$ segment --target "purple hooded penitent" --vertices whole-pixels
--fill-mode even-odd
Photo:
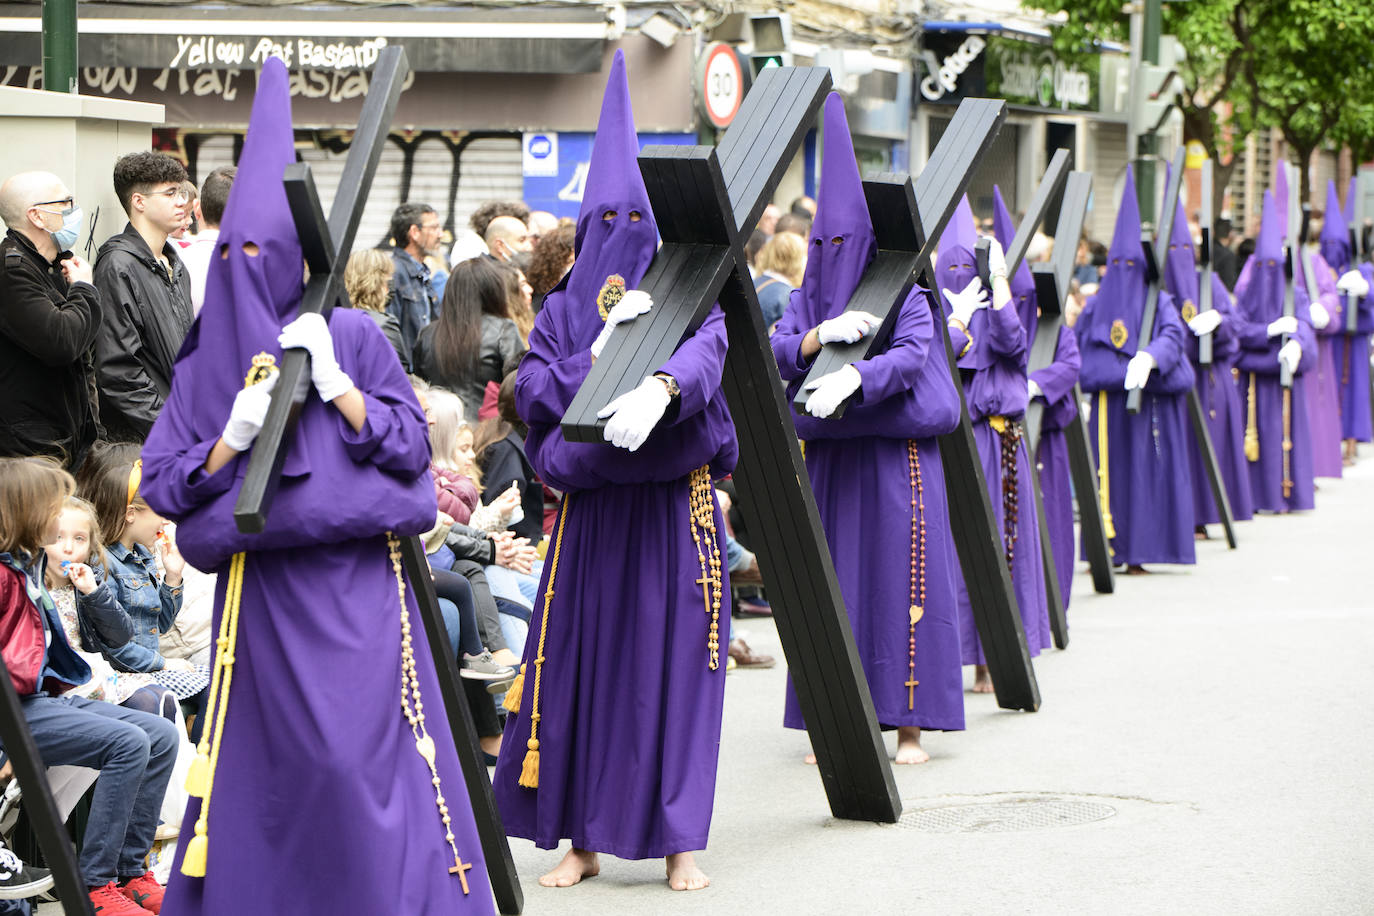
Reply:
[[[1044,408],[1035,458],[1041,495],[1051,540],[1062,601],[1067,609],[1070,602],[1075,559],[1074,514],[1068,446],[1065,429],[1077,416],[1078,410],[1074,395],[1081,361],[1075,336],[1067,325],[1059,324],[1054,357],[1048,365],[1027,374],[1039,387]],[[1014,304],[1027,335],[1028,353],[1033,346],[1039,322],[1036,291],[1029,267],[1024,259],[1012,276],[1009,284]],[[993,187],[993,230],[998,241],[1006,251],[1014,239],[1016,228],[998,186]]]
[[[1322,229],[1319,240],[1322,256],[1338,274],[1348,270],[1352,255],[1350,245],[1349,224],[1342,210],[1335,182],[1331,180],[1328,184],[1326,205]]]
[[[413,640],[415,675],[455,840],[450,848],[428,767],[398,701],[402,662],[402,600],[414,627],[421,623],[411,588],[400,598],[385,532],[408,535],[432,526],[436,517],[426,423],[394,352],[371,319],[350,309],[336,310],[329,322],[337,358],[362,395],[367,419],[357,431],[310,390],[264,535],[238,535],[230,514],[248,461],[245,453],[209,476],[202,469],[257,353],[280,359],[277,332],[293,316],[301,298],[302,257],[281,185],[283,167],[294,160],[287,70],[275,57],[265,62],[238,171],[210,272],[205,305],[179,357],[169,397],[144,449],[143,493],[152,507],[179,521],[178,542],[194,565],[219,572],[214,628],[224,613],[230,554],[244,553],[239,621],[208,816],[207,868],[203,878],[182,875],[180,845],[164,909],[185,916],[323,912],[494,913],[481,849],[426,640]],[[192,797],[182,823],[188,837],[204,803]],[[452,868],[454,849],[468,865],[466,894]]]
[[[899,308],[891,336],[878,353],[855,364],[862,380],[860,391],[841,419],[819,419],[794,412],[799,436],[807,441],[806,461],[850,622],[880,724],[950,730],[964,728],[956,590],[960,574],[949,526],[942,465],[935,436],[953,430],[959,419],[958,398],[924,290],[914,289]],[[817,209],[804,282],[795,293],[770,342],[792,401],[814,361],[800,351],[810,329],[843,311],[875,253],[875,241],[840,95],[831,94],[824,110],[824,150]],[[911,531],[913,471],[907,443],[915,442],[923,491],[926,556],[924,615],[915,628],[917,689],[908,694],[911,574],[911,538],[891,535]],[[783,724],[795,728],[805,727],[799,706],[789,686]]]
[[[1015,446],[1015,492],[1022,497],[1013,501],[1011,487],[1004,483],[1002,459],[1003,439],[1021,419],[1027,404],[1027,333],[1012,301],[1000,309],[993,308],[988,290],[989,306],[975,310],[966,329],[948,324],[948,334],[958,362],[981,464],[1004,549],[1010,546],[1013,558],[1010,571],[1031,655],[1051,645],[1039,532],[1032,495],[1035,486],[1023,438]],[[941,238],[935,271],[936,283],[942,294],[960,294],[976,275],[975,249],[978,237],[971,208],[966,197],[960,201]],[[965,665],[986,663],[973,619],[968,592],[960,578],[959,599],[962,658]],[[1006,516],[1015,503],[1017,514],[1009,526]],[[1017,533],[1014,543],[1006,532],[1013,526]],[[1008,432],[998,433],[994,421]]]
[[[1136,186],[1128,166],[1105,275],[1097,293],[1088,299],[1075,326],[1082,358],[1081,385],[1091,401],[1090,434],[1099,470],[1107,475],[1106,507],[1114,561],[1135,565],[1150,563],[1190,564],[1195,562],[1193,496],[1184,394],[1194,382],[1194,373],[1184,351],[1186,330],[1169,293],[1160,291],[1151,340],[1144,350],[1155,358],[1138,415],[1126,411],[1125,377],[1127,364],[1138,351],[1148,283]],[[1106,453],[1099,446],[1105,433]]]
[[[1281,219],[1273,192],[1264,193],[1261,228],[1254,253],[1247,262],[1236,285],[1236,317],[1240,346],[1237,381],[1242,410],[1248,413],[1251,396],[1255,397],[1255,429],[1259,445],[1258,459],[1249,463],[1251,486],[1255,509],[1280,512],[1314,507],[1312,448],[1304,373],[1315,364],[1316,344],[1311,324],[1307,292],[1300,283],[1294,287],[1295,316],[1298,323],[1297,339],[1304,355],[1292,380],[1288,429],[1284,423],[1284,395],[1279,384],[1281,336],[1269,336],[1268,326],[1283,314],[1287,278],[1284,265],[1285,251],[1280,229]],[[1284,496],[1284,440],[1292,441],[1287,466],[1287,477],[1292,483],[1291,494]]]
[[[1337,369],[1343,439],[1364,442],[1374,441],[1374,424],[1371,420],[1370,397],[1370,336],[1374,329],[1374,293],[1354,302],[1358,312],[1355,335],[1341,334],[1335,338],[1333,357]],[[1354,212],[1358,183],[1353,175],[1349,182],[1343,214],[1347,230],[1347,260],[1342,270],[1359,269],[1367,280],[1374,279],[1374,268],[1367,262],[1357,266],[1353,264],[1354,252],[1349,248],[1348,231],[1356,226]],[[1347,319],[1343,310],[1339,322],[1343,331]],[[1345,306],[1345,299],[1342,295],[1342,310]]]
[[[627,858],[653,858],[705,848],[711,821],[729,636],[728,581],[721,583],[726,605],[717,616],[719,667],[708,668],[712,615],[703,613],[702,570],[692,535],[688,474],[704,465],[715,479],[732,470],[737,452],[732,425],[720,387],[726,350],[723,316],[718,306],[659,370],[677,379],[682,395],[635,453],[606,444],[565,442],[558,423],[593,365],[589,349],[602,325],[597,298],[637,285],[654,256],[655,227],[636,161],[636,142],[623,54],[617,50],[609,77],[580,213],[576,261],[565,284],[545,297],[516,380],[516,404],[529,429],[526,451],[543,481],[566,494],[544,574],[539,599],[525,647],[526,674],[518,713],[509,716],[493,784],[506,831],[548,849],[569,838],[574,846]],[[529,742],[539,742],[538,788],[519,785]],[[723,518],[716,512],[717,542],[703,534],[701,550],[725,552]]]

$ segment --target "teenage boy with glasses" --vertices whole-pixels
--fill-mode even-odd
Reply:
[[[130,220],[124,231],[104,242],[97,255],[94,278],[104,303],[104,318],[96,347],[99,375],[101,416],[110,438],[139,442],[146,437],[170,389],[172,365],[193,318],[191,279],[167,236],[181,225],[189,199],[182,186],[188,176],[179,161],[164,154],[147,151],[126,155],[115,162],[114,188]]]

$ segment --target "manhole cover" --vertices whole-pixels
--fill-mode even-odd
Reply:
[[[1001,797],[984,801],[923,807],[905,812],[898,822],[899,827],[937,833],[1011,832],[1048,829],[1091,823],[1113,817],[1117,812],[1115,807],[1098,801],[1056,796],[1025,796],[1021,797]]]

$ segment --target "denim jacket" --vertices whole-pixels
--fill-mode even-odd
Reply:
[[[165,661],[159,651],[159,634],[170,630],[181,608],[183,586],[167,586],[159,577],[154,556],[146,547],[136,544],[132,550],[117,542],[107,549],[109,560],[108,580],[113,587],[118,600],[133,621],[134,630],[133,639],[118,648],[109,647],[108,656],[117,669],[144,672],[159,670],[164,667]]]
[[[385,310],[398,320],[400,327],[402,342],[407,358],[412,354],[420,331],[439,316],[439,301],[431,281],[431,272],[427,266],[418,261],[402,248],[396,248],[391,251],[395,267],[390,298]]]

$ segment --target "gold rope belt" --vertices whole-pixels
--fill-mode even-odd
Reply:
[[[1257,387],[1256,373],[1249,373],[1246,426],[1243,443],[1245,457],[1250,462],[1258,462],[1260,454],[1257,420],[1257,405],[1256,401]]]
[[[1108,402],[1108,394],[1106,390],[1100,390],[1098,399],[1097,412],[1099,465],[1098,469],[1099,481],[1099,498],[1105,533],[1108,539],[1114,539],[1116,535],[1111,511],[1110,494],[1109,447],[1107,410]]]

